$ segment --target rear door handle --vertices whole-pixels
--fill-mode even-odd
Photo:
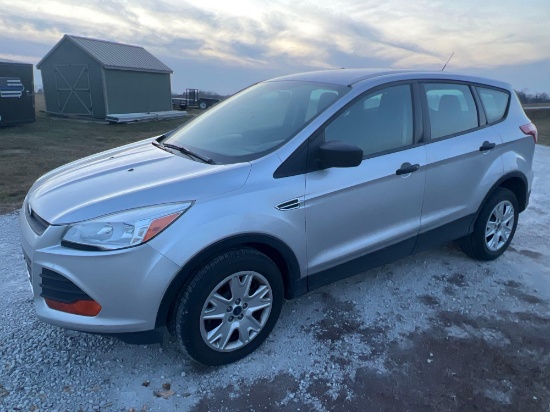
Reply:
[[[480,145],[479,151],[487,151],[493,149],[496,145],[495,143],[491,143],[487,141],[485,141],[482,145],[481,147]]]
[[[402,164],[400,169],[396,170],[396,175],[400,175],[409,174],[414,172],[418,170],[420,166],[419,164],[411,165],[411,164],[407,162]]]

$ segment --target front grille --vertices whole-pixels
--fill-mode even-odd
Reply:
[[[30,208],[28,204],[25,207],[25,214],[28,222],[32,230],[38,235],[42,235],[44,232],[50,225],[49,223],[38,215]]]
[[[64,303],[72,303],[79,300],[94,300],[84,292],[75,284],[57,272],[44,268],[43,267],[41,275],[42,281],[41,285],[42,291],[41,296],[45,298]]]

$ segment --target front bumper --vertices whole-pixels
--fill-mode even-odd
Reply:
[[[108,334],[149,331],[154,329],[158,310],[163,297],[169,284],[180,268],[174,263],[146,244],[131,248],[115,251],[99,252],[83,251],[62,247],[60,243],[66,226],[47,226],[42,234],[37,234],[30,224],[24,209],[20,214],[21,241],[33,291],[33,298],[38,318],[42,321],[62,327],[81,331]],[[56,272],[70,281],[90,297],[101,305],[102,309],[97,316],[81,316],[50,309],[42,296],[42,280],[41,275],[44,269]]]

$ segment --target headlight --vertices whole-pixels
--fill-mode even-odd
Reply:
[[[139,245],[155,237],[192,206],[192,202],[184,202],[129,210],[101,217],[96,219],[78,223],[69,226],[62,239],[62,245],[79,249],[100,250],[115,250]]]

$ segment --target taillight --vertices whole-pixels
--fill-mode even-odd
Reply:
[[[538,136],[538,132],[536,126],[532,123],[531,123],[521,126],[520,127],[521,131],[526,135],[528,135],[532,136],[536,144],[537,142]]]

